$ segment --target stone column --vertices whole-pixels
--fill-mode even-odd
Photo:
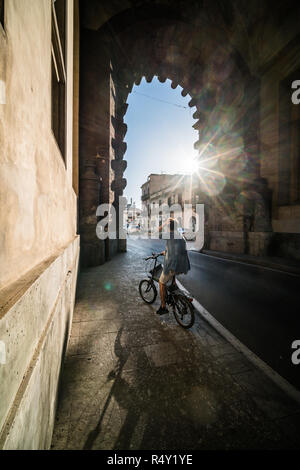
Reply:
[[[259,136],[260,114],[260,81],[257,77],[250,76],[245,84],[245,103],[244,101],[245,110],[243,120],[244,132],[243,130],[244,149],[247,159],[246,172],[250,179],[254,180],[260,176],[260,143]],[[248,184],[245,181],[245,186]]]
[[[122,195],[127,183],[126,179],[122,176],[127,167],[127,162],[123,158],[127,148],[127,144],[123,141],[127,131],[127,126],[124,122],[124,116],[127,110],[128,104],[126,103],[128,95],[132,87],[128,82],[130,73],[125,69],[124,73],[121,78],[114,70],[112,73],[112,80],[114,83],[115,94],[111,98],[113,101],[113,106],[111,106],[111,119],[113,127],[114,137],[112,140],[112,144],[111,167],[114,173],[111,185],[111,189],[114,193],[114,203],[113,201],[117,216],[117,231],[118,237],[116,249],[118,252],[122,252],[126,251],[126,239],[120,239],[120,230],[123,228],[119,226],[120,221],[119,218],[120,212],[119,199]]]
[[[260,114],[260,80],[252,75],[248,80],[246,87],[245,103],[246,109],[244,120],[244,134],[243,134],[245,153],[247,158],[245,172],[246,177],[243,186],[243,191],[249,195],[247,205],[252,207],[250,213],[245,210],[244,218],[245,242],[245,253],[257,256],[264,256],[268,254],[268,249],[272,236],[271,213],[271,192],[268,187],[267,180],[261,177],[260,172],[260,140],[259,136]]]
[[[101,182],[100,178],[96,173],[96,162],[89,161],[86,164],[80,180],[81,185],[80,188],[81,199],[80,214],[80,224],[79,224],[81,239],[81,264],[83,267],[96,266],[105,263],[105,246],[104,241],[99,239],[96,234],[97,218],[96,213],[100,198],[100,186]]]
[[[96,235],[97,218],[96,211],[99,204],[109,202],[110,182],[110,98],[110,63],[107,43],[104,37],[97,32],[83,29],[81,33],[80,89],[80,141],[79,145],[80,157],[80,191],[79,195],[80,207],[80,218],[79,222],[81,239],[81,266],[93,266],[104,263],[108,255],[105,251],[108,243],[98,239]]]

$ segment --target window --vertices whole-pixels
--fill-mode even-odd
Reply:
[[[300,78],[300,70],[299,70],[280,83],[280,97],[279,130],[279,182],[278,201],[280,205],[300,204],[300,105],[293,104],[291,99],[292,91],[291,85],[294,80]]]
[[[5,8],[4,4],[4,0],[0,0],[0,22],[3,28],[4,28],[4,8]]]
[[[65,101],[66,95],[66,71],[65,62],[66,45],[65,36],[66,30],[65,26],[66,22],[66,0],[52,0],[52,82],[52,129],[63,158],[65,159],[65,133],[66,127],[65,123],[66,119],[66,105]]]

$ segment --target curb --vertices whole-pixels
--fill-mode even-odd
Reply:
[[[237,350],[243,354],[249,361],[262,371],[281,389],[291,398],[295,400],[300,405],[300,392],[291,384],[269,366],[246,346],[242,343],[220,323],[194,298],[193,304],[197,312],[224,338]],[[189,294],[188,290],[183,286],[177,278],[176,282],[182,290]]]

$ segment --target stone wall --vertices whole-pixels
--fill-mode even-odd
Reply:
[[[292,161],[288,169],[288,162],[292,157],[292,152],[299,151],[298,146],[291,143],[291,137],[281,133],[281,126],[282,120],[287,121],[283,124],[288,125],[291,116],[283,116],[282,101],[284,99],[284,106],[292,108],[299,113],[300,105],[292,105],[291,100],[291,86],[293,74],[300,79],[300,39],[298,34],[299,28],[291,23],[289,31],[290,42],[287,43],[287,38],[281,38],[281,47],[269,62],[265,64],[262,72],[260,132],[261,140],[261,175],[267,180],[272,192],[272,227],[274,234],[269,250],[270,254],[293,259],[300,259],[299,251],[300,241],[300,211],[299,196],[295,197],[293,193],[293,180],[299,173],[299,168],[293,167]],[[282,98],[281,91],[281,85],[286,82],[286,94]],[[298,155],[298,165],[300,164]]]
[[[292,259],[300,261],[300,234],[296,233],[278,233],[274,233],[274,234],[270,248],[270,254],[275,255],[289,259]]]
[[[77,275],[79,248],[79,236],[57,255],[48,259],[4,291],[1,296],[0,323],[0,337],[5,346],[5,359],[0,366],[0,449],[46,449],[50,447],[56,407],[58,385],[64,354],[67,344],[72,321]]]

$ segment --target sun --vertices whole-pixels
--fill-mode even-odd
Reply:
[[[191,156],[184,160],[183,164],[184,170],[185,171],[190,174],[195,173],[198,169],[198,163],[196,159],[196,158]]]
[[[185,148],[180,147],[172,152],[172,156],[171,165],[173,172],[181,174],[192,174],[198,171],[199,167],[198,158],[198,154],[191,152],[187,152]]]
[[[188,174],[192,174],[198,171],[198,162],[196,158],[192,156],[184,156],[186,157],[180,159],[180,164],[177,164],[177,171],[180,173]]]

